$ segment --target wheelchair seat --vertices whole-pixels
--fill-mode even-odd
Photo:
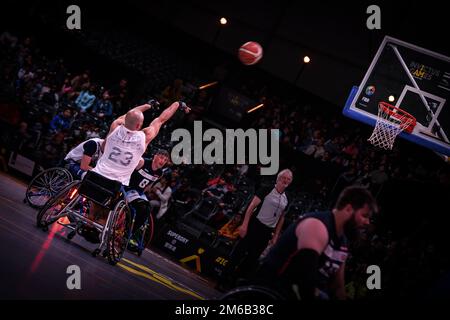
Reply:
[[[122,185],[119,181],[112,180],[90,170],[86,174],[82,181],[78,191],[79,194],[96,203],[111,210],[113,209],[114,202],[112,201],[118,194],[121,189]]]

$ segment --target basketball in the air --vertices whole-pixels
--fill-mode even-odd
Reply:
[[[239,49],[238,56],[240,61],[245,65],[253,65],[255,64],[262,58],[263,54],[263,50],[260,44],[256,42],[250,42],[243,44]]]

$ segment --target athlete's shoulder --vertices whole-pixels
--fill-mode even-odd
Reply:
[[[83,148],[84,154],[91,156],[98,150],[99,146],[97,142],[93,139],[89,139],[91,140],[87,140],[83,145]]]
[[[306,219],[300,220],[296,227],[295,233],[298,239],[298,243],[300,247],[307,248],[311,248],[317,250],[320,254],[328,242],[329,238],[329,234],[327,226],[320,220],[314,217],[307,217]]]

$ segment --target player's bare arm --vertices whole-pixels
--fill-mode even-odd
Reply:
[[[311,249],[315,251],[320,255],[325,249],[328,243],[328,234],[327,230],[325,226],[322,222],[317,219],[311,218],[306,219],[298,225],[296,230],[297,240],[297,250],[306,249]]]
[[[92,159],[93,158],[87,155],[83,155],[83,156],[80,163],[80,169],[86,171],[91,170],[92,168],[90,165]]]
[[[320,220],[313,218],[307,218],[298,225],[296,229],[297,243],[297,254],[292,258],[292,262],[296,264],[298,269],[297,278],[296,282],[299,286],[299,293],[302,300],[312,300],[316,298],[318,281],[317,277],[319,265],[319,256],[325,249],[328,243],[329,237],[326,227]]]
[[[123,114],[111,123],[109,133],[108,131],[108,135],[113,131],[119,126],[123,124],[124,124],[125,120],[126,114]],[[127,113],[134,110],[135,111],[139,111],[143,113],[144,112],[152,108],[152,105],[150,104],[144,104],[134,108],[127,112]]]
[[[184,112],[188,113],[191,109],[182,102],[174,102],[167,108],[161,113],[161,115],[153,120],[148,127],[144,128],[143,131],[146,136],[146,143],[147,145],[155,138],[159,131],[162,125],[170,119],[180,107]]]

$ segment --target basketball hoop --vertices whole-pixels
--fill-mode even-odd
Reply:
[[[397,136],[403,131],[411,133],[416,124],[416,119],[411,115],[405,111],[397,107],[391,105],[385,102],[380,102],[378,108],[378,118],[373,132],[368,141],[375,146],[388,150],[391,150]]]

